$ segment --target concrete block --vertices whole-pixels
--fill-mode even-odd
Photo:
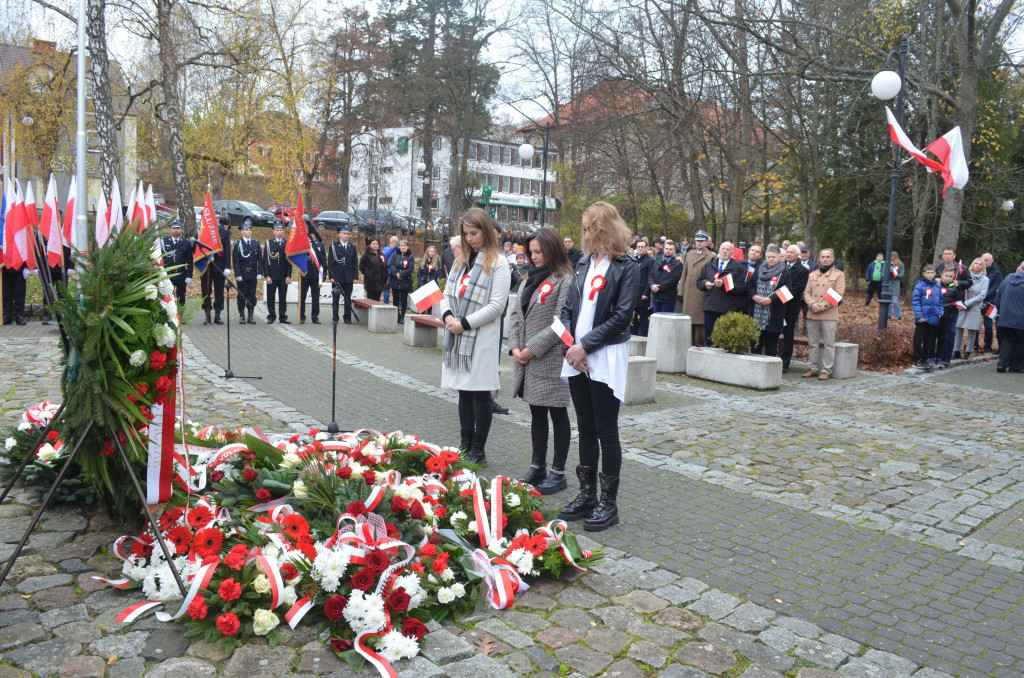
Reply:
[[[437,346],[438,338],[438,328],[428,325],[421,325],[414,322],[408,314],[405,319],[404,328],[404,343],[409,346],[418,347],[432,347]]]
[[[625,405],[633,405],[654,402],[655,398],[656,376],[656,361],[652,358],[637,356],[629,356],[625,397]]]
[[[680,373],[687,371],[687,363],[691,341],[691,317],[684,315],[671,313],[655,313],[651,317],[645,356],[657,360],[657,372]]]
[[[782,385],[782,363],[781,358],[749,354],[732,354],[716,348],[693,347],[688,350],[686,370],[688,376],[726,384],[761,390],[776,389]]]
[[[396,333],[398,328],[397,321],[397,308],[390,305],[375,305],[363,311],[368,317],[367,324],[369,332],[379,334],[392,333]]]
[[[648,338],[641,336],[631,336],[628,341],[629,345],[629,356],[636,356],[645,357],[647,348]]]
[[[857,373],[857,369],[859,350],[859,345],[853,343],[837,342],[835,345],[835,360],[832,375],[832,379],[846,379],[855,377]]]

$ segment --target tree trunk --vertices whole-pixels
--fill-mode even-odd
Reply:
[[[181,125],[181,108],[178,89],[178,72],[174,65],[176,61],[176,53],[172,20],[173,0],[157,0],[158,43],[161,66],[161,87],[164,99],[162,117],[167,127],[170,162],[178,206],[178,218],[183,223],[185,237],[194,236],[197,232],[193,207],[194,203],[187,171],[187,164]]]
[[[119,156],[114,119],[113,99],[109,74],[109,63],[106,39],[105,14],[105,0],[87,0],[87,35],[89,42],[90,75],[93,86],[93,105],[94,123],[100,149],[101,182],[105,195],[109,196],[114,178],[119,172]]]

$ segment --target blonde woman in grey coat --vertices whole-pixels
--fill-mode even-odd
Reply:
[[[960,350],[962,344],[964,331],[966,328],[968,336],[966,349],[963,353],[963,358],[968,360],[977,342],[977,338],[982,322],[982,306],[988,290],[989,282],[986,272],[986,268],[981,258],[976,258],[969,267],[972,283],[971,287],[966,290],[964,302],[967,311],[962,310],[958,315],[955,327],[955,344],[956,354],[953,358],[959,358]]]
[[[567,488],[564,472],[571,437],[568,410],[570,399],[569,387],[560,377],[563,360],[562,341],[551,328],[553,320],[559,314],[568,292],[572,277],[572,270],[562,239],[551,228],[544,228],[529,238],[527,244],[531,264],[530,273],[519,287],[518,295],[510,314],[509,339],[510,354],[515,359],[513,396],[521,398],[530,405],[532,417],[531,432],[533,453],[529,471],[520,481],[533,485],[544,495],[553,494]],[[548,419],[550,415],[554,432],[554,452],[550,474],[547,473]]]

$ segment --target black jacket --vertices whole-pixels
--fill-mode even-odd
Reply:
[[[793,299],[786,303],[782,301],[778,294],[773,293],[770,297],[771,303],[769,319],[764,331],[770,333],[783,333],[785,314],[788,307],[800,308],[799,300],[794,292],[793,271],[784,268],[775,283],[774,290],[779,290],[784,286],[794,295]],[[756,274],[748,280],[747,293],[750,303],[750,312],[752,316],[754,305],[753,298],[757,293],[758,280]]]
[[[404,254],[397,250],[392,255],[389,266],[390,278],[389,277],[390,289],[398,291],[410,291],[413,289],[412,284],[412,276],[415,269],[415,261],[412,252],[408,251]]]
[[[180,237],[176,245],[172,236],[164,236],[161,240],[161,248],[164,268],[169,269],[173,266],[185,266],[175,270],[170,273],[171,280],[176,283],[192,277],[193,269],[193,248],[191,242],[186,238]]]
[[[442,264],[435,265],[431,263],[429,259],[424,258],[421,262],[421,266],[418,268],[417,279],[417,289],[432,281],[439,282],[443,272]]]
[[[364,252],[359,264],[359,269],[363,276],[365,289],[369,291],[381,291],[386,289],[388,280],[388,266],[386,260],[381,252],[375,253],[368,248]]]
[[[582,258],[583,254],[581,250],[575,247],[573,247],[567,251],[567,255],[572,265],[575,267],[580,260]]]
[[[262,275],[262,252],[260,244],[256,239],[250,239],[247,245],[243,239],[237,239],[234,244],[232,250],[232,271],[237,281],[250,280],[255,280],[257,275]]]
[[[752,264],[748,261],[743,262],[746,268],[745,283],[747,290],[748,301],[746,312],[752,316],[754,304],[752,300],[753,295],[756,294],[757,278],[759,272],[765,260],[762,258]]]
[[[335,241],[329,247],[327,253],[328,274],[331,281],[338,283],[352,283],[358,278],[359,270],[358,253],[354,244]]]
[[[955,281],[951,287],[940,284],[942,292],[943,316],[947,318],[951,317],[951,314],[957,313],[959,309],[952,305],[958,301],[963,302],[965,298],[965,294],[964,289],[960,288],[958,281]]]
[[[703,292],[702,308],[706,312],[728,313],[734,311],[746,311],[748,300],[746,290],[746,267],[743,262],[731,259],[726,263],[720,273],[719,266],[720,260],[716,257],[706,263],[696,283],[697,288]],[[731,291],[726,292],[724,286],[714,286],[709,291],[704,283],[716,281],[716,273],[723,280],[731,273],[734,287]]]
[[[441,265],[443,272],[443,276],[446,277],[451,273],[455,259],[456,258],[452,249],[449,247],[444,250],[441,256]]]
[[[263,274],[265,278],[269,278],[274,284],[279,284],[284,282],[291,274],[291,263],[287,258],[285,249],[287,241],[283,239],[278,243],[277,239],[271,239],[264,245],[263,268]]]
[[[986,274],[989,280],[989,284],[985,299],[986,302],[993,303],[999,288],[1003,280],[1003,274],[995,265],[986,269]],[[65,253],[65,260],[67,260],[67,253]]]
[[[597,294],[593,328],[580,342],[588,354],[604,346],[624,342],[629,339],[629,328],[635,306],[635,302],[641,283],[636,259],[630,255],[613,259],[607,271],[605,284]],[[590,257],[582,258],[576,265],[571,286],[560,313],[560,321],[574,336],[583,298],[583,291],[590,264]]]
[[[653,258],[645,255],[637,260],[638,271],[640,282],[636,303],[636,308],[646,308],[650,307],[652,299],[652,293],[650,287],[650,279],[655,267],[655,263]],[[646,301],[641,298],[644,296],[648,297]]]
[[[795,297],[793,301],[785,306],[785,315],[788,323],[792,324],[799,313],[808,281],[809,277],[809,271],[801,264],[798,262],[792,265],[788,270],[792,285],[788,287]]]
[[[310,248],[314,253],[321,267],[326,267],[326,255],[322,244],[318,239],[310,238]],[[309,281],[315,280],[319,283],[320,275],[320,270],[314,262],[312,256],[307,257],[307,271],[302,277]],[[326,270],[323,272],[326,274]]]
[[[683,271],[683,264],[673,257],[671,258],[664,258],[657,262],[651,261],[650,273],[647,282],[649,288],[656,284],[660,286],[658,292],[653,292],[653,301],[660,303],[674,303],[677,296],[677,290]]]

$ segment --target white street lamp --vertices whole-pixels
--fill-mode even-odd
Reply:
[[[892,99],[898,95],[902,86],[902,80],[898,73],[891,70],[884,70],[877,73],[873,78],[871,82],[871,90],[873,95],[880,100],[887,101]]]
[[[426,164],[422,161],[421,161],[417,163],[416,168],[419,173],[421,173],[425,172],[426,168]]]
[[[25,115],[27,116],[23,117],[21,121],[24,126],[28,127],[34,124],[34,119],[30,116]]]
[[[1014,210],[1015,204],[1013,200],[1007,199],[1002,203],[1001,207],[1004,213],[1008,214]]]
[[[522,161],[527,162],[531,160],[535,153],[535,150],[532,144],[527,143],[523,143],[518,150],[518,154]]]

